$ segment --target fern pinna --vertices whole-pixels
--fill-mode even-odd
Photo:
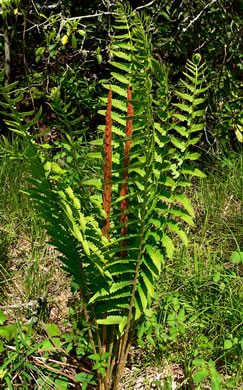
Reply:
[[[166,256],[172,257],[174,249],[173,237],[175,232],[185,245],[188,241],[184,228],[185,223],[193,225],[194,212],[190,200],[185,194],[185,188],[191,185],[188,176],[206,176],[192,165],[199,155],[190,151],[190,147],[198,142],[200,132],[204,125],[201,119],[205,111],[199,107],[205,102],[201,96],[208,87],[203,87],[205,64],[200,64],[201,57],[197,54],[186,65],[186,81],[181,81],[182,90],[176,92],[172,104],[167,69],[153,58],[149,22],[146,18],[119,6],[110,54],[111,58],[110,65],[116,70],[111,72],[111,80],[103,85],[108,91],[108,97],[100,98],[106,108],[98,112],[105,117],[106,124],[98,126],[99,138],[90,142],[90,150],[86,156],[92,168],[89,172],[77,172],[81,179],[82,191],[77,187],[78,179],[73,186],[68,184],[69,161],[57,163],[36,143],[14,108],[9,115],[16,120],[8,121],[12,130],[23,136],[29,143],[28,157],[31,187],[28,191],[45,221],[45,227],[59,253],[65,269],[73,278],[81,297],[83,312],[88,328],[89,336],[94,354],[89,357],[102,363],[93,365],[97,372],[100,389],[117,389],[138,320],[151,308],[155,282],[161,272]]]

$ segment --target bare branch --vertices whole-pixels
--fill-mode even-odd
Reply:
[[[156,1],[154,0],[151,1],[151,2],[142,6],[137,7],[134,11],[138,11],[138,10],[142,9],[151,5]]]
[[[196,17],[192,20],[191,21],[187,26],[188,27],[183,28],[182,31],[185,32],[188,30],[191,25],[195,23],[195,21],[197,21],[205,10],[207,8],[216,2],[218,0],[213,0],[205,6]]]

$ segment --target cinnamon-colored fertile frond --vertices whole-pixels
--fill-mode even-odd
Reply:
[[[131,146],[132,140],[133,139],[130,139],[125,141],[124,158],[124,168],[128,168],[129,164],[129,154]],[[128,220],[128,216],[126,212],[128,208],[128,202],[127,198],[126,198],[121,201],[121,210],[123,214],[122,213],[121,220],[121,224],[125,224]],[[128,179],[128,169],[123,170],[123,179],[126,180],[122,185],[120,193],[120,196],[124,196],[128,195],[128,183],[126,182]],[[133,120],[131,119],[132,120],[127,120],[126,127],[126,137],[131,137],[132,135],[132,130]],[[127,116],[133,116],[133,106],[129,101],[128,104]],[[127,225],[124,225],[121,230],[121,236],[125,236],[127,233]],[[132,99],[131,93],[130,86],[128,85],[127,95],[128,101]],[[126,251],[122,251],[121,253],[121,257],[126,257]],[[126,245],[125,240],[122,240],[121,245],[125,247]]]
[[[112,178],[112,121],[111,117],[112,99],[112,92],[111,87],[109,91],[108,98],[107,109],[105,118],[106,122],[105,130],[104,149],[105,154],[104,177],[104,184],[103,205],[104,209],[108,217],[104,220],[103,234],[109,239],[109,234],[108,232],[110,224],[110,216],[111,200],[112,186],[111,182]]]

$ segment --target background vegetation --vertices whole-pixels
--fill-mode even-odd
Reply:
[[[242,265],[242,99],[240,92],[242,64],[239,39],[242,33],[242,3],[237,0],[231,2],[226,0],[198,1],[130,1],[131,7],[153,18],[149,28],[152,35],[153,57],[168,67],[170,91],[172,102],[187,60],[192,58],[193,53],[200,53],[207,65],[207,80],[208,86],[204,129],[199,143],[194,149],[202,154],[196,165],[208,175],[206,179],[193,179],[193,190],[186,190],[195,208],[196,225],[188,230],[190,242],[186,249],[178,242],[172,259],[166,259],[160,278],[156,283],[156,297],[153,308],[156,314],[144,316],[135,337],[123,378],[123,388],[175,388],[188,389],[225,388],[238,389],[241,384],[241,291],[240,280]],[[48,244],[48,238],[42,226],[43,222],[25,192],[28,174],[23,157],[28,151],[18,137],[10,133],[6,124],[6,116],[1,113],[0,168],[0,296],[0,379],[2,388],[6,388],[6,375],[8,387],[55,389],[78,388],[95,388],[95,376],[92,370],[91,347],[87,334],[88,330],[75,288],[62,270],[54,247]],[[42,113],[32,131],[33,135],[41,133],[40,144],[51,145],[56,161],[68,159],[79,166],[81,173],[97,169],[85,156],[90,147],[89,142],[97,138],[97,127],[103,122],[98,112],[102,107],[100,97],[105,95],[102,83],[109,78],[113,56],[111,46],[117,1],[81,1],[61,1],[53,2],[41,1],[1,0],[0,5],[0,50],[1,66],[5,68],[5,87],[14,82],[19,82],[11,86],[9,97],[15,98],[17,111],[26,113],[26,124],[33,119],[32,109],[36,114],[42,106]],[[77,183],[76,168],[69,175],[70,182]]]

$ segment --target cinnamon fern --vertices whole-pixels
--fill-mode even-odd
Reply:
[[[205,81],[205,64],[201,64],[200,54],[194,54],[192,61],[187,60],[185,79],[181,80],[181,89],[175,92],[172,104],[167,69],[152,57],[152,45],[149,30],[149,20],[125,7],[119,5],[110,52],[111,79],[103,87],[107,94],[100,98],[105,108],[99,112],[106,120],[99,126],[97,139],[90,142],[90,150],[85,157],[98,168],[82,175],[82,192],[67,184],[68,161],[64,166],[59,165],[35,143],[34,139],[28,132],[28,127],[22,123],[20,115],[13,109],[9,115],[12,120],[7,122],[12,130],[23,136],[29,143],[29,171],[31,175],[29,193],[45,222],[45,227],[59,253],[65,269],[73,278],[79,290],[85,318],[89,326],[89,335],[94,354],[89,357],[95,360],[104,360],[104,364],[96,367],[100,389],[118,389],[131,341],[139,319],[151,306],[154,295],[154,285],[161,272],[166,256],[172,257],[175,246],[173,237],[175,232],[186,246],[188,241],[185,231],[185,224],[193,225],[194,211],[190,200],[185,194],[185,188],[191,185],[190,176],[206,176],[191,163],[200,156],[190,149],[200,138],[200,132],[203,128]]]

